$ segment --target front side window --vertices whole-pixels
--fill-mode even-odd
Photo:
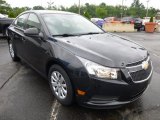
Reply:
[[[94,24],[85,18],[79,15],[73,14],[45,14],[44,13],[43,18],[50,32],[53,36],[66,34],[79,34],[96,33],[103,33],[103,31],[98,27]]]
[[[24,14],[20,16],[16,19],[14,23],[16,26],[22,28],[23,30],[25,26],[25,22],[29,14],[27,13],[25,14]]]
[[[26,25],[26,29],[31,28],[36,28],[40,30],[41,26],[40,22],[38,18],[35,14],[31,13],[28,18]]]

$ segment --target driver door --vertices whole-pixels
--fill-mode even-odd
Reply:
[[[40,72],[44,72],[41,70],[45,69],[43,68],[45,64],[46,52],[47,51],[46,42],[39,37],[37,36],[25,36],[25,45],[24,49],[27,62],[33,67],[35,68]],[[43,35],[42,28],[42,27],[41,23],[36,14],[32,13],[31,12],[27,20],[25,29],[32,28],[36,28],[39,30],[39,34],[41,31]]]

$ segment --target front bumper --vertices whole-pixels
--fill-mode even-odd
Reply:
[[[141,96],[148,86],[150,82],[151,81],[153,68],[152,67],[152,62],[151,65],[151,71],[149,75],[145,80],[139,81],[133,81],[129,74],[126,80],[109,80],[101,79],[90,77],[90,86],[86,92],[86,95],[82,96],[77,96],[77,100],[80,105],[85,107],[99,109],[113,108],[118,107],[125,104],[132,102],[136,100]],[[124,70],[123,72],[125,72]],[[125,74],[127,74],[126,72]]]
[[[78,96],[78,101],[80,104],[81,105],[86,107],[100,109],[111,108],[118,107],[125,104],[129,103],[137,99],[141,96],[148,86],[150,82],[151,78],[151,76],[148,80],[142,83],[129,84],[117,82],[118,81],[112,81],[112,82],[100,80],[95,79],[91,79],[95,82],[92,83],[92,87],[88,90],[86,95],[84,96]]]

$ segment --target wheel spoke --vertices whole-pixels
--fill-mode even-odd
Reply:
[[[63,78],[61,74],[59,73],[57,73],[58,80],[61,82],[61,78]]]
[[[62,87],[65,88],[66,88],[66,84],[62,84]]]
[[[62,91],[66,96],[67,92],[62,86]]]
[[[54,78],[54,76],[51,76],[51,80],[55,82],[57,82],[57,79]]]
[[[53,75],[56,80],[59,80],[57,74],[57,73],[56,71]]]
[[[56,82],[52,82],[52,85],[55,87],[59,86],[58,85]]]
[[[59,98],[61,96],[60,93],[61,95],[61,90],[59,86],[58,88],[58,94]]]
[[[63,90],[61,88],[61,94],[64,99],[65,96]]]
[[[58,92],[58,86],[56,87],[54,87],[54,91],[57,92]]]

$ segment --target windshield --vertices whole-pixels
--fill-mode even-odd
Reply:
[[[85,18],[79,15],[73,14],[47,14],[43,15],[43,18],[50,32],[53,36],[67,34],[72,35],[76,35],[91,33],[103,33],[103,31],[98,27],[91,22]]]

